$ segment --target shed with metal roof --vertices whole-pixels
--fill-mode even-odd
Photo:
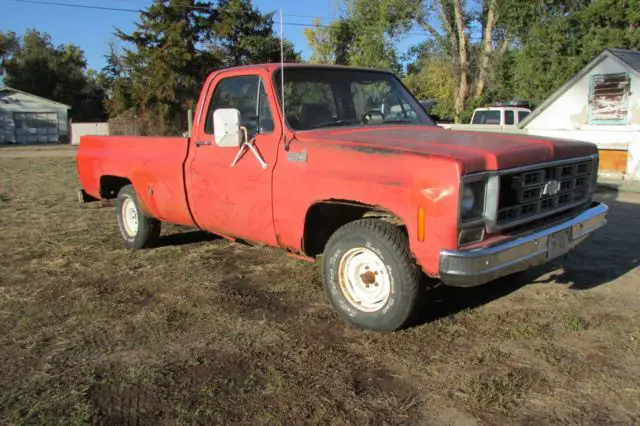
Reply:
[[[0,87],[0,144],[25,144],[48,143],[69,143],[69,129],[68,114],[70,106],[9,87]]]

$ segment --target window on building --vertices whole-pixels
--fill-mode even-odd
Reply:
[[[590,87],[588,103],[588,116],[589,124],[628,124],[628,118],[630,82],[629,73],[614,73],[612,74],[596,74],[590,76]]]

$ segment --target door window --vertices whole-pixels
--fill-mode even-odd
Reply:
[[[260,77],[256,76],[239,76],[222,79],[217,85],[209,105],[205,123],[205,133],[209,134],[213,134],[213,114],[215,110],[222,108],[234,108],[239,110],[241,115],[241,126],[246,127],[249,137],[253,137],[256,133],[268,133],[273,131],[273,120],[266,93],[264,83]]]

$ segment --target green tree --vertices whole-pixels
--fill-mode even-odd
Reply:
[[[18,38],[15,32],[0,32],[0,61],[4,60],[11,54],[15,54],[19,47],[20,43]],[[0,71],[2,71],[1,67]]]
[[[348,65],[351,61],[352,50],[355,43],[355,36],[356,30],[355,25],[350,19],[339,19],[325,26],[320,24],[320,19],[314,19],[312,28],[305,28],[304,33],[308,43],[312,50],[312,55],[309,61],[313,63]]]
[[[139,131],[148,134],[179,134],[186,126],[186,111],[194,106],[203,82],[209,73],[222,67],[256,63],[280,61],[280,41],[273,33],[273,20],[271,14],[264,15],[254,9],[249,0],[220,0],[215,8],[210,2],[195,0],[155,0],[141,15],[135,31],[129,35],[119,30],[115,34],[128,45],[122,54],[111,49],[107,56],[107,65],[102,73],[110,97],[107,103],[111,116],[125,113],[140,123]],[[285,60],[294,61],[300,59],[291,44],[285,40]]]
[[[215,15],[215,21],[212,27],[213,33],[213,41],[212,50],[215,55],[223,58],[224,66],[235,66],[256,63],[280,62],[281,58],[280,39],[274,35],[273,24],[273,13],[262,14],[254,8],[249,0],[219,0]],[[284,62],[296,62],[300,59],[299,54],[295,52],[291,43],[284,40]]]
[[[104,93],[98,82],[96,73],[88,69],[83,51],[75,45],[54,46],[49,35],[35,30],[27,30],[20,39],[13,33],[0,33],[0,54],[5,84],[20,90],[70,105],[73,119],[77,121],[92,121],[105,119],[105,112],[103,107]]]
[[[448,58],[452,77],[456,82],[456,88],[454,92],[454,118],[459,123],[463,112],[471,103],[476,104],[482,101],[486,96],[486,87],[491,84],[493,66],[507,51],[513,40],[513,33],[509,15],[516,7],[522,7],[511,0],[504,0],[503,4],[498,0],[471,1],[455,0],[424,0],[416,4],[415,21],[432,36],[439,46],[441,54]],[[432,23],[437,21],[438,25]]]
[[[411,19],[413,4],[406,0],[379,0],[375,1],[353,0],[345,0],[345,12],[342,18],[325,26],[320,25],[316,20],[313,28],[305,30],[305,34],[308,44],[313,49],[312,62],[344,64],[384,69],[396,72],[401,72],[400,56],[396,47],[402,37],[402,33],[410,28],[412,23]]]
[[[470,102],[480,102],[485,96],[488,87],[492,87],[493,66],[507,51],[513,40],[509,15],[517,6],[514,0],[504,0],[504,6],[497,0],[344,0],[345,17],[324,27],[317,25],[306,33],[309,44],[313,51],[312,60],[323,62],[337,62],[336,57],[347,58],[341,63],[387,69],[398,73],[402,71],[397,45],[412,28],[419,27],[433,38],[428,41],[429,49],[412,49],[416,60],[407,70],[409,75],[423,73],[429,61],[427,56],[435,56],[437,65],[433,65],[440,71],[444,65],[448,68],[446,73],[437,75],[444,77],[449,74],[449,79],[444,85],[448,90],[455,81],[455,89],[453,93],[453,114],[457,120]],[[418,85],[425,84],[428,78],[418,75],[407,78],[415,91]],[[343,27],[355,29],[351,31],[339,31]],[[349,35],[339,40],[337,35]],[[441,105],[448,104],[443,98]],[[508,19],[501,20],[501,15]]]
[[[515,91],[537,103],[543,100],[568,80],[605,48],[613,48],[640,49],[640,0],[595,0],[591,1],[562,2],[558,1],[548,4],[539,2],[536,21],[528,28],[523,38],[522,48],[518,53],[515,63],[514,79]]]
[[[153,126],[152,133],[176,134],[183,128],[186,118],[185,111],[194,105],[199,89],[198,84],[203,80],[208,66],[217,67],[218,63],[205,61],[197,46],[208,39],[207,24],[213,19],[213,12],[210,3],[193,0],[157,0],[140,14],[140,22],[136,23],[136,30],[129,35],[118,29],[115,33],[119,39],[133,46],[133,49],[125,49],[123,65],[118,65],[119,59],[110,52],[108,67],[109,77],[113,79],[113,85],[128,92],[117,91],[117,95],[124,97],[116,102],[111,98],[112,112],[122,111],[129,100],[148,124]],[[115,82],[122,78],[130,78],[130,83]],[[124,73],[126,68],[126,74],[117,76],[113,72]]]
[[[115,117],[125,112],[133,107],[131,70],[127,63],[126,57],[111,42],[108,53],[105,56],[106,64],[98,76],[98,83],[104,88],[107,98],[105,101],[105,106],[110,116]]]

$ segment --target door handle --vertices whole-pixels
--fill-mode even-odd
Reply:
[[[195,144],[196,147],[205,146],[211,146],[212,144],[212,142],[204,141],[196,141]]]

